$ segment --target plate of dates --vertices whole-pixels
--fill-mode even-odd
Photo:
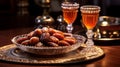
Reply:
[[[83,44],[85,40],[85,37],[80,35],[67,33],[51,28],[45,27],[41,28],[42,29],[38,28],[26,34],[18,35],[12,38],[12,40],[11,40],[17,47],[18,48],[23,51],[34,54],[41,55],[55,55],[64,54],[75,50],[79,48],[80,48],[81,44]]]

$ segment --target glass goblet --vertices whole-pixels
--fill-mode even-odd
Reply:
[[[72,25],[73,23],[76,19],[79,6],[79,4],[75,2],[63,2],[61,6],[62,8],[63,15],[64,19],[67,24],[67,27],[66,28],[68,33],[72,33],[73,27]]]
[[[93,30],[93,29],[96,25],[98,21],[99,14],[100,10],[100,7],[99,6],[91,5],[84,5],[80,7],[81,14],[82,16],[82,22],[87,29],[86,36],[87,34],[87,39],[86,46],[89,48],[86,48],[86,52],[87,51],[93,50],[92,52],[94,52],[94,50],[93,45],[94,47],[94,43],[92,39],[93,35],[94,35]]]

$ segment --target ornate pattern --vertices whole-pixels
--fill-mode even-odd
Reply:
[[[81,54],[81,50],[85,50],[83,49],[86,47],[80,48],[72,52],[62,55],[47,56],[43,56],[30,54],[22,51],[15,46],[17,45],[11,44],[9,45],[5,45],[7,46],[0,47],[0,60],[12,62],[22,63],[35,64],[63,64],[70,63],[83,62],[97,58],[102,56],[103,54],[104,56],[104,51],[100,48],[96,46],[94,46],[95,51],[96,49],[95,53],[96,52],[95,54],[87,55],[86,56],[87,52],[85,55]]]

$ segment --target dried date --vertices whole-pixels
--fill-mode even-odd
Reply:
[[[57,47],[60,46],[56,43],[52,42],[48,42],[48,45],[53,47]]]
[[[43,27],[42,30],[43,33],[50,31],[49,30],[47,27]]]
[[[50,35],[47,31],[46,33],[42,33],[40,39],[41,42],[47,42],[49,39]]]
[[[19,45],[22,41],[27,40],[28,40],[28,37],[21,37],[16,40],[18,44],[19,42]]]
[[[60,40],[58,44],[60,45],[58,46],[69,46],[70,44],[66,41],[62,40],[61,41]]]
[[[31,32],[27,34],[27,35],[29,39],[34,36],[36,36],[35,32],[33,31],[31,31]]]
[[[35,29],[35,31],[34,31],[37,36],[40,36],[42,34],[42,30],[38,28],[39,29]]]
[[[58,38],[58,39],[63,40],[64,39],[64,35],[60,33],[55,33],[52,35]]]
[[[30,40],[25,40],[20,44],[25,45],[30,45]]]
[[[50,36],[49,41],[51,42],[58,43],[59,39],[53,36]]]
[[[39,42],[39,38],[37,37],[31,37],[30,40],[30,44],[35,44]]]
[[[76,43],[76,39],[73,37],[65,37],[64,40],[71,44],[71,45]]]
[[[38,43],[34,45],[37,47],[39,47],[43,46],[43,43],[39,42]]]
[[[58,33],[63,34],[63,32],[52,28],[49,28],[49,32],[52,36],[54,33]]]
[[[67,37],[72,37],[72,34],[70,33],[64,33],[64,36],[66,37],[69,36]]]
[[[55,29],[51,28],[49,28],[49,32],[51,36],[52,35],[57,31]]]

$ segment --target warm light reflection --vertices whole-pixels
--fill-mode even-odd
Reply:
[[[118,38],[120,35],[118,31],[117,31],[113,31],[113,35],[116,35]]]
[[[51,19],[46,19],[45,21],[49,22],[53,20]]]
[[[100,32],[99,28],[98,30],[97,28],[97,32]]]
[[[46,19],[46,16],[43,16],[43,19]]]
[[[116,31],[114,31],[113,34],[118,34],[118,32]]]
[[[113,33],[111,32],[107,33],[110,35]]]
[[[111,38],[102,38],[100,39],[99,40],[109,41],[114,39]]]
[[[50,3],[50,0],[42,0],[42,3]]]
[[[95,64],[90,64],[85,67],[96,67]]]
[[[103,31],[102,34],[107,34],[107,32],[105,31]]]
[[[59,23],[60,22],[64,21],[62,19],[58,19]]]
[[[107,21],[103,21],[101,24],[101,26],[108,26],[109,25]]]

